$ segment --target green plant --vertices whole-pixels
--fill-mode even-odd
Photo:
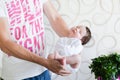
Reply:
[[[112,53],[108,54],[110,55],[102,55],[96,58],[92,59],[92,62],[89,67],[90,68],[92,73],[94,73],[96,80],[99,76],[100,78],[101,76],[102,80],[116,80],[118,77],[120,73],[120,55],[116,52]]]

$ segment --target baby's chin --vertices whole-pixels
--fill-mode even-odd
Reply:
[[[76,36],[72,33],[71,33],[67,36],[70,38],[76,38]]]
[[[78,38],[76,35],[75,31],[72,29],[70,29],[68,36],[70,38]]]
[[[71,29],[68,35],[69,39],[70,38],[74,37],[74,35],[72,31]]]

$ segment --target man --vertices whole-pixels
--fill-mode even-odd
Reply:
[[[65,76],[70,74],[70,72],[65,69],[64,66],[64,58],[56,59],[48,59],[44,58],[48,56],[47,55],[48,54],[44,53],[44,34],[43,15],[43,10],[51,24],[53,28],[59,36],[66,36],[69,34],[68,33],[65,28],[67,26],[66,24],[55,9],[49,0],[45,1],[47,0],[0,0],[0,44],[0,48],[2,52],[3,50],[3,60],[2,78],[5,80],[22,80],[22,79],[26,80],[30,79],[29,80],[35,79],[36,80],[50,80],[50,76],[48,70],[44,69],[44,67],[59,75]],[[64,29],[60,28],[63,27],[64,27]],[[44,57],[43,54],[46,55]]]

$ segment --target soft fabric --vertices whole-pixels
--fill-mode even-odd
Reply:
[[[34,53],[40,56],[47,55],[45,54],[44,53],[44,32],[43,15],[43,3],[47,0],[0,0],[0,17],[4,17],[8,19],[9,23],[8,29],[10,30],[11,38],[13,41],[29,50]],[[3,65],[2,74],[2,78],[5,80],[20,80],[26,78],[27,78],[41,74],[44,70],[45,72],[45,68],[42,68],[44,67],[30,62],[19,59],[9,55],[4,54],[3,57],[2,63]]]
[[[61,38],[57,41],[57,42],[55,46],[55,51],[59,52],[60,55],[66,56],[70,56],[74,54],[80,54],[81,50],[82,52],[83,47],[80,40],[76,38],[71,38],[63,37]]]
[[[60,38],[57,42],[55,46],[55,51],[57,51],[60,55],[65,56],[71,56],[76,54],[80,54],[80,52],[81,52],[83,48],[82,44],[80,40],[76,38],[71,38],[64,37]],[[70,68],[70,65],[67,65],[67,69],[71,71],[72,72],[77,72],[79,68],[79,67],[75,69],[74,70],[71,66]]]

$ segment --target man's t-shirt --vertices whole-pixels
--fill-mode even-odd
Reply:
[[[11,38],[14,42],[24,47],[30,51],[40,56],[42,56],[44,53],[44,33],[43,16],[43,3],[47,0],[0,0],[0,17],[6,17],[8,20],[9,24],[8,29],[10,30]],[[19,59],[9,55],[4,54],[3,57],[3,59],[2,78],[6,80],[19,80],[30,77],[38,75],[44,71],[46,69],[41,69],[44,68],[39,65],[26,61]]]

